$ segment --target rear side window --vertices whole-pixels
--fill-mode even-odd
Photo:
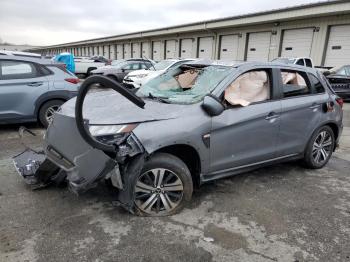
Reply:
[[[21,61],[2,61],[0,62],[1,70],[1,79],[7,80],[12,79],[19,79],[34,78],[39,76],[40,75],[38,71],[36,66],[33,63]]]
[[[147,63],[144,63],[140,64],[140,68],[143,69],[148,69],[150,66],[150,64],[146,62]]]
[[[297,60],[296,64],[301,66],[305,66],[304,60],[302,59],[298,59],[300,60]]]
[[[285,98],[289,97],[293,97],[307,95],[311,93],[310,83],[309,82],[305,72],[296,71],[292,70],[281,70],[281,75],[283,86],[283,95]]]
[[[322,84],[316,76],[312,75],[310,75],[310,79],[312,84],[314,87],[314,89],[315,93],[319,94],[321,93],[325,93],[325,90]]]
[[[305,62],[306,66],[312,68],[312,61],[309,59],[305,59]]]

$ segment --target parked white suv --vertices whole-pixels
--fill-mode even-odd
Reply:
[[[175,59],[166,59],[168,60],[164,60],[157,63],[152,67],[148,69],[144,69],[138,70],[131,72],[124,77],[123,83],[127,86],[131,88],[139,88],[144,84],[150,80],[160,75],[168,70],[172,68],[175,68],[186,62],[191,61],[193,61],[193,59],[181,59],[183,60]]]
[[[88,76],[90,75],[92,70],[94,70],[98,68],[106,65],[106,63],[92,58],[78,57],[79,58],[74,58],[75,64],[75,73],[79,78],[83,78]]]

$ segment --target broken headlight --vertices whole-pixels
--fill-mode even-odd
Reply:
[[[89,127],[89,131],[91,135],[101,142],[109,144],[113,144],[116,143],[118,144],[125,140],[130,133],[131,132],[136,128],[138,124],[127,124],[125,125],[90,125]]]

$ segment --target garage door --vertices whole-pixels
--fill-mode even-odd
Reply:
[[[220,40],[220,44],[219,59],[224,60],[237,60],[238,58],[238,35],[223,35]]]
[[[167,40],[166,43],[166,51],[165,55],[167,59],[176,58],[178,57],[177,45],[177,41],[175,40]]]
[[[325,66],[329,66],[332,67],[346,65],[350,63],[350,25],[344,25],[340,26],[331,26],[328,44],[326,54],[325,62]]]
[[[114,60],[116,58],[116,54],[115,51],[116,47],[113,43],[113,45],[110,45],[110,59]]]
[[[181,42],[181,48],[180,57],[183,58],[191,58],[195,56],[192,54],[193,50],[193,40],[191,39],[182,39]]]
[[[141,46],[142,48],[142,56],[145,58],[151,58],[150,47],[150,43],[148,42],[142,42]]]
[[[206,58],[211,59],[213,58],[213,54],[214,38],[212,37],[203,37],[199,38],[199,43],[198,47],[199,47],[198,53],[198,57],[201,58]]]
[[[98,46],[96,46],[94,47],[94,51],[93,55],[97,55],[98,53]]]
[[[117,44],[116,47],[116,59],[123,59],[123,45],[121,44]]]
[[[132,57],[135,58],[141,58],[141,44],[139,43],[133,43],[132,46]]]
[[[127,59],[131,58],[131,45],[129,42],[128,44],[124,44],[124,59]]]
[[[104,46],[104,51],[103,55],[104,57],[109,59],[109,46],[107,45]]]
[[[154,46],[152,46],[153,56],[153,60],[158,61],[160,61],[162,59],[161,52],[161,42],[159,41],[154,41],[152,45]]]
[[[268,61],[269,59],[269,54],[271,38],[271,32],[260,32],[258,33],[250,33],[248,37],[247,61]]]
[[[101,56],[103,55],[103,46],[99,46],[99,48],[98,55]]]
[[[306,29],[301,29],[285,30],[283,33],[283,38],[281,56],[284,57],[310,57],[311,53],[311,48],[313,40],[314,32],[314,28],[304,28]]]

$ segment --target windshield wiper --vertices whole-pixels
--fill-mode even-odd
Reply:
[[[169,103],[167,104],[171,103],[167,100],[169,98],[167,97],[162,97],[151,95],[153,94],[149,92],[148,96],[147,97],[147,98],[151,98],[150,99],[165,103]]]

